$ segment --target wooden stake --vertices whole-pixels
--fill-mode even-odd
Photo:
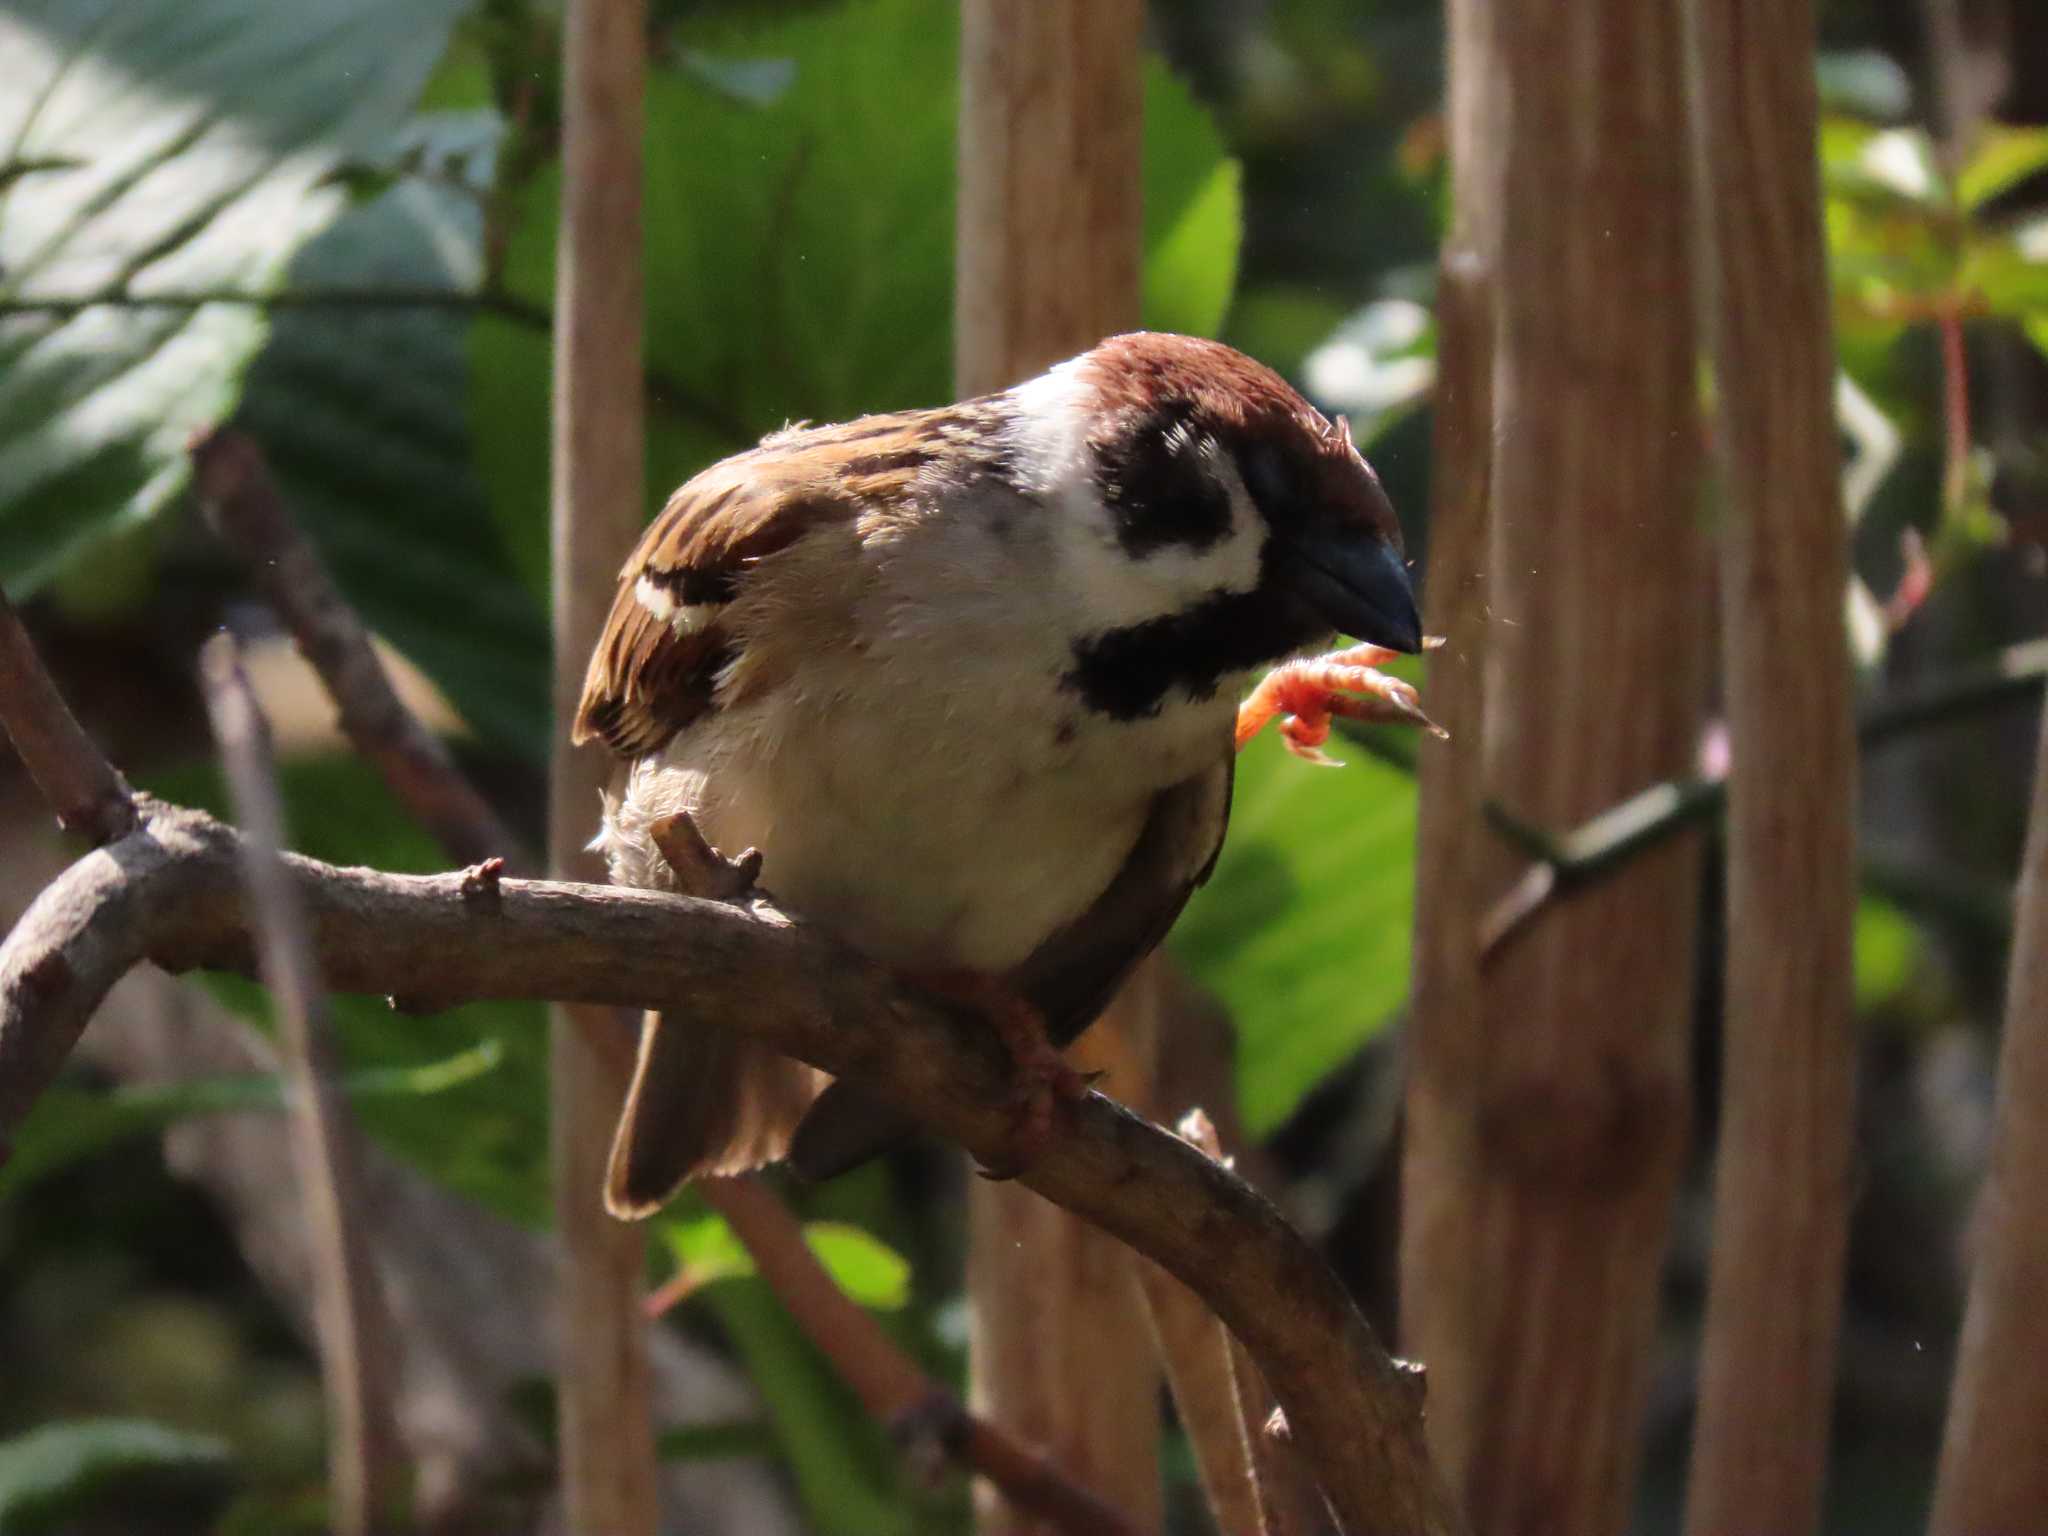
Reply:
[[[595,823],[604,762],[568,747],[568,731],[587,662],[614,593],[617,567],[644,522],[641,178],[645,45],[644,0],[570,0],[564,25],[563,186],[555,307],[552,526],[555,736],[550,775],[549,868],[554,876],[598,881],[604,874],[584,847]],[[651,1536],[657,1527],[656,1472],[640,1293],[644,1278],[644,1233],[610,1218],[600,1202],[605,1161],[630,1062],[632,1023],[611,1009],[557,1008],[551,1042],[553,1200],[563,1254],[559,1378],[561,1476],[567,1528],[591,1536]]]

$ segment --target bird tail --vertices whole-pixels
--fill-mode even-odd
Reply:
[[[650,1012],[644,1016],[637,1060],[610,1153],[605,1195],[608,1211],[624,1220],[649,1216],[692,1178],[741,1174],[782,1158],[798,1123],[830,1079],[817,1069],[784,1057],[732,1031],[694,1020]]]

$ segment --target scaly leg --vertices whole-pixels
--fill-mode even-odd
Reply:
[[[1240,751],[1274,716],[1285,716],[1280,730],[1290,752],[1315,764],[1336,767],[1336,761],[1319,750],[1330,734],[1330,719],[1338,716],[1370,721],[1421,725],[1440,737],[1447,734],[1422,711],[1415,688],[1375,669],[1398,653],[1377,646],[1363,645],[1344,651],[1285,663],[1266,676],[1238,709],[1235,743]]]

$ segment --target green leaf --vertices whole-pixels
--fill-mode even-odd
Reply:
[[[537,763],[546,760],[551,656],[543,576],[533,587],[508,550],[472,460],[466,314],[422,307],[283,311],[251,372],[241,420],[262,442],[295,513],[368,623],[426,671],[481,738]],[[481,282],[481,205],[465,188],[490,185],[500,124],[490,113],[448,112],[417,118],[391,145],[392,157],[412,168],[386,191],[345,215],[292,263],[292,285],[470,290]]]
[[[398,126],[439,53],[462,0],[361,0],[341,8],[309,0],[36,0],[0,12],[0,258],[0,299],[12,301],[276,286],[292,253],[346,206],[346,190],[325,180],[342,161],[372,151]],[[193,430],[229,414],[239,397],[243,371],[266,335],[260,310],[217,303],[195,309],[93,307],[73,313],[0,312],[0,576],[16,594],[39,588],[114,531],[154,517],[187,483],[186,441]]]
[[[189,1433],[147,1421],[103,1418],[49,1423],[0,1444],[0,1536],[20,1536],[72,1528],[96,1500],[118,1487],[143,1481],[223,1485],[233,1463],[228,1445],[214,1437]]]
[[[2034,314],[2048,313],[2048,260],[2033,258],[2019,240],[2008,234],[1971,233],[1966,240],[1957,285],[1964,293],[1975,293],[1994,314],[2007,318],[2023,319]]]
[[[1227,155],[1220,131],[1185,86],[1157,58],[1146,59],[1144,123],[1144,250],[1142,324],[1149,329],[1213,337],[1221,331],[1235,286],[1242,227],[1241,167]]]
[[[706,1299],[768,1411],[779,1445],[780,1457],[793,1476],[806,1513],[806,1527],[843,1536],[908,1536],[916,1528],[909,1500],[900,1486],[899,1459],[884,1434],[763,1283],[757,1281],[713,1287]]]
[[[842,1222],[816,1221],[804,1223],[805,1241],[837,1286],[852,1299],[876,1310],[900,1310],[910,1297],[910,1265],[903,1257],[864,1229]],[[721,1216],[707,1214],[688,1218],[662,1220],[660,1230],[677,1263],[705,1285],[757,1274],[752,1258]]]
[[[1920,950],[1919,932],[1911,920],[1895,905],[1876,895],[1861,896],[1854,921],[1854,1002],[1860,1013],[1881,1005],[1903,992],[1914,974]]]
[[[2048,168],[2048,128],[1992,125],[1980,134],[1969,159],[1957,174],[1957,199],[1964,210],[1972,212],[2036,173]]]
[[[2027,338],[2044,357],[2048,359],[2048,312],[2041,312],[2029,316],[2021,321],[2023,331]]]
[[[1293,758],[1270,732],[1241,753],[1231,825],[1216,872],[1194,899],[1169,940],[1174,952],[1230,1009],[1239,1027],[1238,1086],[1241,1112],[1252,1135],[1275,1129],[1320,1081],[1386,1027],[1407,997],[1414,869],[1415,789],[1411,776],[1371,758],[1362,746],[1332,748],[1347,763],[1341,770],[1321,769]]]
[[[175,1082],[126,1084],[99,1092],[59,1085],[44,1094],[18,1130],[9,1160],[0,1167],[0,1202],[18,1194],[38,1180],[121,1141],[158,1131],[192,1116],[251,1110],[274,1111],[283,1105],[280,1078],[265,1074],[237,1074],[187,1079]],[[503,1053],[498,1041],[488,1039],[443,1061],[412,1067],[368,1069],[344,1075],[340,1087],[358,1105],[380,1097],[427,1097],[458,1087],[498,1067]]]
[[[936,404],[950,399],[958,8],[944,0],[864,0],[764,25],[701,20],[681,25],[681,41],[707,55],[788,60],[794,74],[766,106],[736,100],[678,69],[656,69],[649,78],[644,211],[648,255],[649,506],[698,469],[792,420],[841,421],[868,411]],[[1161,65],[1147,68],[1145,317],[1148,323],[1212,332],[1227,311],[1240,224],[1237,170],[1201,109]],[[502,527],[531,583],[546,572],[547,340],[488,316],[476,325],[471,348],[479,463]],[[552,166],[521,190],[504,280],[519,299],[546,304],[552,293],[559,169]]]
[[[779,1447],[773,1426],[759,1420],[735,1420],[731,1421],[685,1425],[664,1429],[657,1435],[657,1454],[663,1461],[695,1461],[774,1457]]]

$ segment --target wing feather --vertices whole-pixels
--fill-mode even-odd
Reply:
[[[904,503],[938,458],[931,446],[951,431],[953,409],[869,417],[838,426],[784,430],[752,450],[712,466],[675,491],[622,567],[617,595],[588,668],[572,734],[576,744],[598,739],[624,759],[651,754],[717,704],[722,677],[735,658],[738,638],[728,612],[760,566],[823,526],[844,526],[875,510]]]

